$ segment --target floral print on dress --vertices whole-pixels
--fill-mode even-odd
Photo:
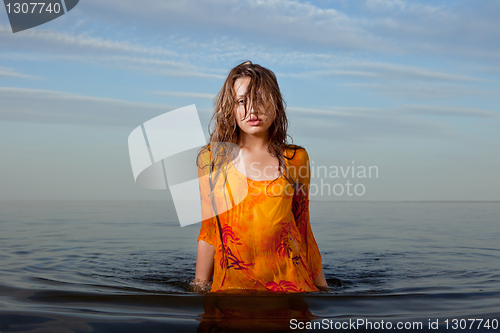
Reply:
[[[229,244],[230,241],[232,244],[241,245],[243,244],[240,241],[239,243],[240,240],[233,231],[231,226],[227,225],[226,224],[223,228],[222,226],[222,232],[223,240],[224,244]]]
[[[283,229],[280,235],[281,241],[276,248],[276,252],[282,257],[289,256],[287,257],[291,258],[294,264],[297,265],[300,263],[300,247],[295,239],[292,235],[291,228],[291,220],[285,220],[283,224]]]
[[[237,270],[246,269],[247,269],[247,267],[253,265],[250,263],[246,263],[239,259],[234,255],[229,247],[227,249],[226,247],[227,257],[229,262],[227,268],[232,268]],[[220,259],[223,260],[223,258]],[[221,264],[222,266],[222,261]]]
[[[296,292],[300,292],[304,291],[302,290],[296,286],[293,282],[284,280],[280,280],[279,282],[275,282],[273,281],[266,283],[266,288],[267,288],[272,291],[277,292],[291,292],[289,291]]]
[[[246,263],[235,256],[231,250],[229,243],[233,245],[242,245],[238,238],[233,231],[231,226],[225,225],[227,226],[222,227],[222,231],[225,253],[225,255],[221,255],[220,262],[220,267],[224,269],[224,262],[226,257],[228,259],[228,263],[227,268],[233,268],[238,270],[241,269],[245,269],[252,264],[250,263]],[[219,247],[219,252],[222,253],[223,249],[222,243]]]
[[[292,206],[292,212],[294,216],[296,224],[301,234],[304,234],[307,227],[307,221],[308,217],[305,216],[304,212],[306,211],[309,204],[308,196],[305,195],[306,188],[305,188],[304,184],[298,184],[298,185],[294,193],[293,201]]]

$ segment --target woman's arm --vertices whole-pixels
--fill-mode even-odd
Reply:
[[[210,291],[213,274],[214,263],[215,247],[203,240],[199,240],[197,250],[197,257],[196,266],[195,279],[190,283],[194,291],[201,292],[206,292]]]
[[[197,255],[196,268],[195,279],[198,279],[202,281],[208,281],[212,280],[213,274],[214,263],[215,247],[211,245],[203,240],[199,240],[197,248]]]
[[[321,255],[317,244],[313,234],[310,222],[309,205],[310,172],[309,157],[306,150],[304,149],[296,152],[298,160],[295,165],[297,170],[296,174],[302,186],[297,189],[294,195],[292,206],[292,210],[295,220],[297,226],[301,235],[303,249],[306,253],[306,257],[311,273],[319,272],[313,280],[314,284],[321,290],[327,290],[328,286],[324,274]]]
[[[198,238],[196,266],[195,273],[195,279],[190,283],[195,291],[210,291],[210,282],[213,276],[215,248],[212,244],[216,244],[215,226],[213,216],[213,209],[209,198],[210,188],[208,180],[208,172],[209,172],[211,156],[207,146],[201,149],[197,162],[200,190],[202,219],[200,233]]]
[[[328,288],[328,287],[324,273],[323,268],[321,268],[320,271],[316,277],[313,281],[316,286],[321,290],[327,290]]]

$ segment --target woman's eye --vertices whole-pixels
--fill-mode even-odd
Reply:
[[[243,104],[244,102],[244,100],[238,100],[238,104]]]

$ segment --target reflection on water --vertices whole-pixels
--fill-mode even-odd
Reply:
[[[247,332],[288,331],[291,319],[306,322],[316,322],[325,319],[337,321],[359,318],[394,321],[457,318],[500,318],[500,252],[499,237],[500,203],[477,202],[393,203],[353,202],[311,203],[311,222],[322,254],[325,272],[331,291],[292,295],[259,294],[237,295],[202,295],[191,292],[189,282],[194,276],[196,242],[200,224],[183,228],[178,226],[172,204],[166,202],[1,202],[0,210],[0,332],[18,331],[77,332],[194,332]]]
[[[293,318],[303,323],[310,322],[314,317],[309,310],[307,304],[300,295],[274,296],[275,295],[257,296],[246,296],[240,297],[211,295],[204,298],[204,312],[200,317],[201,322],[198,328],[198,332],[224,332],[233,331],[244,332],[283,331],[290,328],[290,319]]]

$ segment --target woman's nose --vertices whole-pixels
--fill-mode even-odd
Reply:
[[[258,112],[260,111],[256,110],[252,107],[251,106],[248,113],[251,114],[249,115],[253,114],[257,116],[260,114],[264,113],[262,112]]]

